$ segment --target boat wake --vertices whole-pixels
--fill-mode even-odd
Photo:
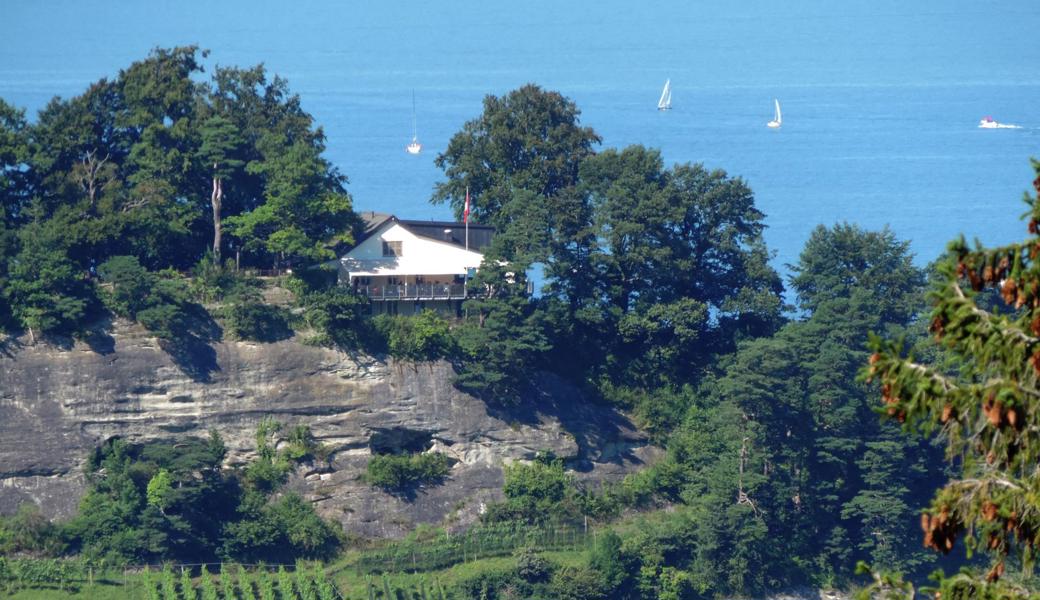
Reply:
[[[1017,125],[1011,124],[999,123],[989,116],[987,116],[980,120],[978,127],[986,129],[1022,129],[1022,127]]]

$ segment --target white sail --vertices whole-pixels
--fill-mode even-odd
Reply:
[[[411,143],[406,146],[406,151],[410,154],[420,154],[422,147],[417,138],[416,118],[415,109],[415,95],[413,89],[413,108],[412,112],[413,122],[413,138]]]
[[[775,108],[774,119],[767,123],[767,127],[772,128],[779,128],[782,123],[782,117],[779,103],[778,99],[774,99]]]
[[[667,79],[663,89],[657,106],[659,110],[666,110],[671,108],[671,90],[670,79]]]

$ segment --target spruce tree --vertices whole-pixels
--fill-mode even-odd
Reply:
[[[948,259],[941,268],[943,278],[932,294],[931,332],[952,358],[952,365],[922,365],[899,342],[873,337],[867,377],[880,381],[884,415],[903,423],[907,430],[939,436],[945,442],[948,458],[959,466],[959,475],[936,492],[930,506],[921,514],[924,546],[947,555],[960,544],[971,554],[981,553],[988,561],[985,571],[965,570],[954,576],[941,577],[935,597],[947,600],[966,598],[1037,599],[1040,594],[1026,584],[1040,538],[1040,305],[1040,176],[1034,182],[1038,197],[1026,195],[1029,239],[997,248],[969,247],[962,239],[951,244]],[[914,593],[911,584],[875,574],[875,584],[866,592],[886,596]],[[982,307],[987,293],[998,293],[1001,299],[988,310]],[[1032,161],[1039,176],[1040,162]]]

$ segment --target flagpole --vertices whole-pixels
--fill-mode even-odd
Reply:
[[[468,252],[468,227],[469,205],[469,189],[467,185],[466,190],[466,203],[464,216],[465,228],[465,248]]]

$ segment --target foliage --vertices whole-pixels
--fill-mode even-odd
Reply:
[[[162,559],[212,560],[218,557],[257,560],[285,560],[300,557],[324,557],[335,551],[340,542],[338,532],[315,514],[313,507],[294,494],[284,494],[272,501],[270,494],[278,489],[292,460],[302,459],[317,450],[305,427],[294,429],[295,440],[288,445],[296,450],[284,454],[274,450],[275,422],[267,420],[260,427],[258,459],[241,473],[222,469],[226,449],[216,433],[206,440],[192,439],[157,441],[138,446],[116,438],[97,450],[88,461],[88,474],[91,484],[75,518],[63,528],[74,549],[89,557],[104,557],[116,562],[150,562]]]
[[[234,263],[229,259],[222,265],[214,260],[212,253],[207,251],[192,269],[190,289],[192,295],[198,302],[218,302],[230,297],[253,299],[259,298],[259,280],[248,276],[243,272],[236,269]]]
[[[333,287],[326,290],[311,292],[299,296],[299,302],[303,305],[305,322],[318,333],[319,341],[335,345],[345,349],[358,349],[372,344],[373,338],[377,337],[372,332],[372,325],[366,317],[368,310],[368,302],[367,298],[354,294],[349,288]]]
[[[406,493],[421,485],[438,484],[447,476],[454,461],[446,455],[434,452],[411,454],[377,454],[372,456],[366,467],[365,481],[371,485],[382,488],[388,492]]]
[[[233,600],[236,598],[234,590],[235,588],[235,584],[230,574],[231,566],[226,564],[220,565],[219,578],[220,587],[224,600]]]
[[[15,320],[35,338],[37,334],[68,333],[77,332],[93,307],[97,304],[95,291],[92,284],[75,267],[68,259],[61,244],[51,243],[51,236],[56,234],[40,226],[28,226],[22,230],[21,249],[8,263],[5,289],[1,291]]]
[[[468,122],[449,142],[448,148],[434,160],[445,172],[448,181],[437,184],[432,201],[436,203],[449,202],[457,218],[461,218],[468,189],[471,200],[471,219],[496,226],[499,235],[514,241],[506,253],[509,260],[540,257],[548,247],[547,240],[557,206],[564,202],[577,182],[578,168],[582,160],[593,153],[592,147],[601,140],[591,128],[579,126],[580,111],[573,102],[559,94],[529,83],[501,97],[485,96],[482,115]]]
[[[201,593],[201,600],[220,600],[218,590],[212,575],[206,566],[203,566],[200,573],[199,584],[199,590]]]
[[[829,300],[848,296],[856,288],[875,290],[874,300],[881,304],[876,310],[883,321],[893,323],[907,322],[919,311],[920,289],[924,284],[924,273],[913,265],[908,241],[899,241],[887,227],[877,232],[866,231],[855,225],[844,223],[829,228],[819,224],[811,234],[797,264],[792,265],[791,286],[798,295],[799,306],[806,311],[816,311]]]
[[[30,336],[77,333],[98,309],[93,279],[98,266],[115,257],[131,257],[149,271],[189,268],[209,252],[218,262],[223,250],[232,250],[245,265],[270,265],[273,261],[303,266],[333,256],[330,244],[350,242],[356,224],[344,178],[324,157],[324,136],[282,78],[270,78],[262,66],[245,69],[218,67],[209,81],[203,79],[198,47],[158,49],[120,71],[117,77],[92,83],[81,95],[49,101],[33,124],[18,110],[0,101],[0,312],[0,323],[30,330]],[[137,310],[125,306],[126,294],[115,312],[147,313],[156,332],[176,331],[177,312],[164,302]],[[214,240],[223,218],[234,235],[221,241]],[[202,301],[214,300],[211,286],[195,290]]]
[[[477,276],[470,284],[470,289],[485,291],[475,293],[464,304],[467,317],[457,331],[456,337],[459,351],[456,367],[457,375],[456,386],[491,403],[508,406],[519,404],[524,393],[530,389],[530,375],[540,364],[542,358],[551,346],[542,315],[528,298],[526,276],[503,261],[497,251],[493,249],[487,252]]]
[[[373,319],[373,327],[378,334],[385,339],[388,353],[395,358],[412,361],[429,361],[452,356],[454,352],[454,342],[448,321],[432,310],[425,310],[413,316],[403,316],[380,314]]]
[[[166,507],[170,504],[170,498],[173,493],[172,480],[168,470],[161,468],[149,481],[146,490],[147,504],[157,507],[160,511],[164,512]]]
[[[247,168],[250,174],[261,177],[266,183],[264,202],[254,209],[229,218],[227,222],[233,235],[242,241],[243,248],[250,251],[265,251],[291,264],[310,263],[335,257],[329,245],[352,242],[352,231],[355,221],[351,200],[343,188],[345,180],[321,155],[325,147],[321,139],[295,140],[280,132],[267,132],[256,142],[261,158],[249,164]]]
[[[288,338],[292,335],[288,315],[285,309],[254,300],[238,300],[229,304],[224,310],[226,331],[236,339],[266,342],[272,342]]]
[[[317,441],[308,426],[300,424],[292,427],[289,431],[286,447],[281,451],[284,457],[290,461],[299,463],[313,460],[317,458],[322,459],[327,455],[327,449]]]
[[[649,389],[690,382],[688,373],[729,349],[740,339],[771,334],[779,324],[781,281],[768,263],[769,255],[762,238],[764,216],[754,205],[752,192],[742,180],[728,176],[725,172],[687,164],[665,169],[659,152],[634,145],[619,151],[610,149],[581,163],[580,184],[586,206],[577,217],[587,224],[554,242],[560,247],[549,260],[550,287],[575,335],[556,350],[562,368],[598,369],[611,381]],[[574,358],[593,347],[596,352],[577,365]]]
[[[681,424],[668,438],[668,459],[629,479],[619,494],[622,502],[647,503],[651,498],[684,506],[667,527],[650,527],[623,542],[647,548],[638,554],[644,572],[637,586],[660,593],[747,594],[799,584],[840,585],[850,577],[850,567],[857,559],[884,560],[908,572],[921,572],[929,563],[901,525],[913,517],[912,508],[941,474],[936,451],[923,441],[902,439],[893,426],[879,423],[872,409],[870,388],[854,378],[867,353],[860,345],[864,331],[879,328],[911,335],[917,330],[914,312],[888,310],[892,284],[921,294],[922,271],[910,267],[903,271],[906,281],[875,282],[856,271],[874,272],[880,265],[867,258],[848,270],[846,280],[862,282],[832,289],[805,306],[802,320],[785,324],[774,336],[742,342],[736,353],[719,362],[718,371],[690,390]],[[869,256],[878,239],[875,234],[840,226],[815,232],[818,243],[832,236],[841,238],[849,254]],[[828,242],[807,245],[799,266],[803,283],[815,286],[804,266],[825,263],[815,252],[831,253]],[[890,237],[877,262],[907,264],[906,246]]]
[[[60,553],[64,548],[65,543],[62,537],[60,529],[48,520],[37,506],[31,503],[24,503],[19,506],[15,514],[10,516],[0,516],[0,555],[26,554],[33,555],[55,555]]]
[[[190,570],[186,569],[182,567],[180,577],[180,594],[179,598],[182,600],[197,600],[197,595],[195,592]]]
[[[101,264],[98,269],[99,274],[106,285],[102,297],[107,307],[117,315],[136,320],[161,339],[176,343],[183,342],[199,335],[200,329],[205,329],[204,311],[189,300],[187,289],[176,275],[150,273],[132,256],[116,256]]]
[[[936,492],[921,519],[925,546],[946,555],[960,539],[969,555],[978,552],[989,557],[989,571],[939,579],[941,594],[948,598],[973,597],[1027,598],[1031,593],[1005,582],[1005,573],[1013,563],[1030,569],[1040,537],[1040,478],[1035,467],[1040,457],[1040,439],[1035,435],[1040,418],[1036,381],[1040,371],[1040,354],[1033,348],[1040,333],[1040,263],[1035,261],[1040,217],[1040,162],[1035,161],[1037,198],[1027,197],[1030,240],[992,249],[970,248],[962,239],[951,244],[949,258],[940,268],[941,278],[930,295],[933,305],[930,327],[936,341],[957,359],[955,370],[919,363],[902,340],[870,339],[873,351],[866,374],[881,381],[882,414],[901,423],[909,431],[941,436],[949,458],[957,459],[958,473]],[[980,291],[998,290],[1007,308],[988,312],[977,305]]]
[[[566,472],[562,461],[549,452],[542,452],[530,463],[518,462],[505,466],[503,492],[506,499],[502,502],[489,505],[484,518],[485,522],[508,521],[517,521],[529,523],[545,522],[551,519],[576,517],[575,488],[570,475]]]

